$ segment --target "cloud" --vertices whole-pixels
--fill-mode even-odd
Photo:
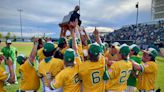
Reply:
[[[23,33],[23,37],[27,37],[27,38],[35,36],[36,37],[40,37],[44,36],[44,34],[44,33],[38,32],[33,32],[31,33],[27,32],[23,32],[22,35]],[[20,32],[9,32],[11,33],[11,37],[14,37],[12,36],[16,35],[16,37],[20,38],[21,37],[21,33]],[[55,35],[57,34],[54,32],[47,32],[46,34],[45,32],[45,37],[46,36],[53,37],[51,36]],[[1,32],[0,33],[2,33],[3,37],[7,35],[8,32]]]
[[[99,32],[102,33],[113,32],[114,30],[114,29],[107,27],[96,27]],[[86,27],[85,29],[87,33],[93,33],[93,32],[95,29],[95,27],[89,26],[90,27]]]
[[[35,30],[39,31],[40,33],[49,32],[53,32],[54,29],[57,35],[54,36],[58,37],[60,32],[60,27],[59,29],[58,23],[61,22],[63,17],[69,13],[69,11],[73,10],[74,6],[78,4],[78,0],[2,0],[0,4],[0,32],[2,28],[6,31],[14,31],[14,32],[19,30],[19,13],[17,10],[21,8],[22,10],[23,8],[22,17],[23,27],[24,31],[29,32]],[[140,22],[149,21],[150,19],[150,14],[146,14],[150,12],[151,3],[150,0],[81,0],[81,8],[80,12],[82,21],[82,25],[86,27],[89,26],[99,26],[109,28],[117,28],[122,26],[126,24],[130,24],[135,23],[136,10],[135,6],[136,2],[140,1],[139,2],[139,17]]]

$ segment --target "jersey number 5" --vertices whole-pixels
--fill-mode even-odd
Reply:
[[[96,72],[92,72],[91,76],[92,74],[92,83],[95,84],[100,82],[100,75],[99,77],[100,72],[98,71],[94,71]]]

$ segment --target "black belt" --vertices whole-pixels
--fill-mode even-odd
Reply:
[[[24,90],[18,90],[15,92],[27,92]],[[36,92],[38,91],[34,91],[32,92]]]

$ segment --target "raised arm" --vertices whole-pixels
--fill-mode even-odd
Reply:
[[[76,54],[78,54],[78,50],[76,38],[75,33],[74,31],[71,32],[72,38],[72,42],[73,40],[72,45],[73,49],[75,50]]]
[[[143,65],[137,63],[133,61],[131,61],[134,69],[139,71],[143,71],[144,70]]]
[[[69,30],[71,30],[70,33],[71,31],[72,41],[72,47],[75,51],[77,55],[78,52],[77,47],[78,49],[76,39],[75,31],[79,31],[76,29],[76,25],[78,25],[74,22],[72,22],[70,23],[74,26]]]
[[[34,45],[30,54],[29,59],[30,63],[33,63],[34,62],[37,51],[38,42],[38,38],[34,38]]]
[[[65,26],[62,26],[61,29],[60,38],[63,37],[67,36],[66,35],[67,29],[69,29]]]
[[[96,39],[96,41],[98,44],[102,44],[102,43],[99,32],[96,28],[95,26],[95,31],[93,33]]]

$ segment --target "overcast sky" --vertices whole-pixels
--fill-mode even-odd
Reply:
[[[39,35],[43,33],[47,33],[47,35],[51,35],[53,37],[59,37],[60,27],[59,29],[58,25],[62,20],[63,16],[67,15],[69,11],[73,10],[76,5],[79,4],[79,0],[0,0],[0,32],[12,32],[19,36],[20,34],[20,30],[19,13],[16,9],[23,9],[22,16],[22,20],[24,36],[26,35],[31,36],[30,34],[33,33],[32,35]],[[116,29],[124,25],[133,24],[135,24],[136,18],[136,10],[135,6],[138,1],[139,1],[139,22],[146,22],[151,21],[151,0],[81,0],[81,9],[80,13],[81,13],[82,26],[87,27],[94,27],[94,26],[107,28],[108,27]]]

